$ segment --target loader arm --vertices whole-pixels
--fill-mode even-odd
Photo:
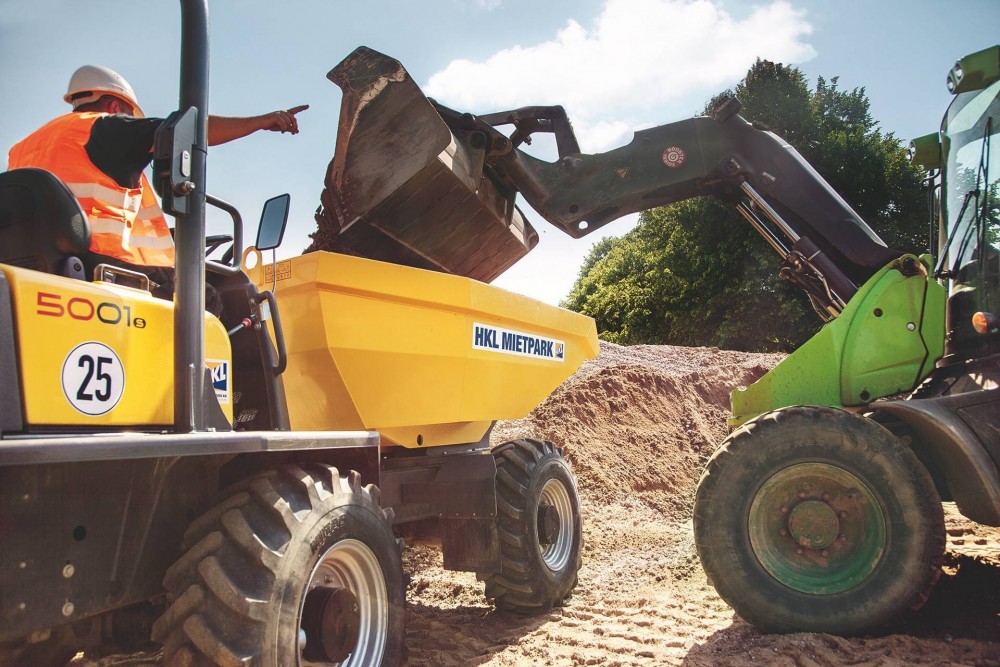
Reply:
[[[600,154],[581,154],[563,107],[533,107],[475,117],[435,105],[441,117],[458,138],[477,131],[491,135],[490,146],[503,146],[502,136],[495,127],[514,125],[507,147],[487,154],[486,162],[494,178],[506,188],[518,191],[532,208],[552,224],[578,239],[622,216],[700,196],[714,196],[733,205],[785,260],[781,273],[802,285],[827,319],[838,314],[860,286],[884,266],[904,254],[889,248],[789,143],[772,133],[757,128],[738,115],[739,102],[732,98],[710,117],[696,117],[636,132],[630,144]],[[529,155],[517,146],[529,142],[534,132],[555,133],[559,159],[551,163]]]
[[[625,215],[706,194],[732,203],[783,258],[781,274],[804,287],[823,319],[836,317],[861,285],[902,253],[890,249],[786,141],[740,118],[735,98],[708,117],[697,117],[636,132],[630,144],[599,154],[582,154],[566,113],[560,106],[536,106],[478,116],[453,110],[425,97],[398,61],[361,46],[327,75],[344,91],[335,157],[329,168],[312,249],[332,250],[465,275],[488,282],[526,254],[537,241],[537,235],[514,205],[518,194],[547,221],[574,237],[582,237]],[[521,149],[538,132],[554,134],[559,157],[552,163],[529,155]],[[497,128],[514,126],[509,135]]]

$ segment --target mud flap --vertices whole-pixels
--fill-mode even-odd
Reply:
[[[442,517],[440,519],[443,560],[444,570],[461,571],[468,571],[480,573],[494,573],[500,571],[501,559],[500,539],[496,517]]]
[[[436,455],[424,450],[414,455],[386,458],[382,463],[380,486],[382,493],[382,505],[394,508],[396,525],[437,517],[440,525],[444,569],[485,573],[499,571],[501,554],[497,518],[496,463],[487,446],[489,435],[487,431],[480,448],[463,452],[453,449],[451,454]]]

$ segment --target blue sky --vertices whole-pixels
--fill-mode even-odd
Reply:
[[[342,2],[331,0],[218,0],[209,3],[212,29],[210,113],[222,115],[251,115],[308,102],[297,137],[264,132],[210,151],[208,191],[240,207],[251,238],[264,200],[283,191],[292,193],[291,225],[281,252],[292,256],[306,246],[328,162],[332,159],[341,91],[324,75],[358,45],[370,46],[400,60],[426,92],[447,105],[478,114],[536,104],[564,104],[573,120],[584,152],[602,151],[629,142],[632,131],[694,115],[712,95],[735,84],[758,56],[799,66],[810,79],[840,77],[841,88],[865,87],[882,128],[905,140],[934,131],[949,100],[944,83],[948,69],[958,57],[997,43],[999,0],[792,0],[749,2],[735,0],[455,0]],[[177,106],[179,3],[90,0],[0,0],[0,166],[6,167],[6,150],[36,127],[70,108],[61,100],[71,73],[81,64],[101,64],[117,70],[131,82],[147,115],[166,115]],[[583,256],[601,235],[620,235],[636,223],[631,215],[582,240],[572,240],[521,204],[542,239],[536,249],[496,281],[497,285],[555,304],[569,292]]]

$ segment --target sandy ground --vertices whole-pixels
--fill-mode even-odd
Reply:
[[[729,390],[749,383],[779,360],[778,356],[745,354],[701,348],[604,345],[599,359],[588,363],[526,419],[498,424],[494,441],[524,436],[547,438],[563,446],[578,478],[584,515],[585,549],[579,587],[566,605],[540,618],[524,618],[495,612],[482,598],[482,585],[470,574],[441,571],[439,553],[430,539],[411,539],[403,564],[412,577],[407,595],[409,666],[503,665],[740,665],[786,665],[800,667],[835,665],[1000,665],[1000,530],[972,524],[946,505],[949,546],[946,571],[927,606],[894,634],[847,639],[823,634],[762,635],[737,617],[708,584],[695,552],[690,516],[696,484],[705,462],[725,434]]]
[[[403,565],[410,578],[407,594],[407,664],[414,667],[623,665],[762,665],[813,666],[954,665],[1000,666],[1000,530],[971,523],[947,505],[948,552],[945,573],[926,607],[892,634],[847,638],[818,634],[763,635],[739,619],[708,584],[695,552],[690,516],[698,476],[711,453],[725,436],[729,390],[752,381],[781,359],[774,355],[755,355],[700,348],[603,345],[600,358],[586,364],[526,419],[498,424],[493,435],[495,443],[517,437],[546,438],[562,446],[578,477],[584,520],[584,557],[577,590],[564,606],[534,619],[496,612],[483,596],[483,587],[473,574],[443,571],[440,552],[431,534],[409,535]],[[99,665],[156,665],[149,655],[106,658]]]

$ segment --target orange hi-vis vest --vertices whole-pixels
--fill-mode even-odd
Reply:
[[[142,173],[139,188],[127,188],[120,185],[91,162],[85,148],[94,123],[107,114],[91,112],[72,112],[53,120],[17,144],[9,152],[8,169],[34,167],[50,171],[63,181],[77,198],[88,217],[91,230],[90,251],[134,264],[148,266],[173,266],[175,261],[174,243],[169,228],[149,183]]]

